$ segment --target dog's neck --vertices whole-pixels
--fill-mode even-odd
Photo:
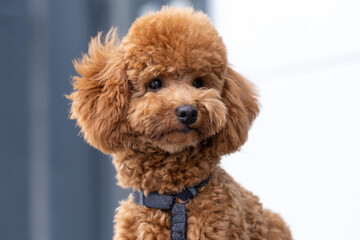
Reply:
[[[186,187],[196,185],[213,174],[220,160],[220,156],[212,153],[205,143],[197,147],[188,148],[178,153],[168,153],[148,146],[145,148],[139,149],[129,148],[113,155],[113,162],[116,168],[119,185],[124,188],[133,188],[137,190],[141,190],[147,192],[170,193],[174,193],[182,191]]]

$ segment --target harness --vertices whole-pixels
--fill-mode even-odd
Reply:
[[[195,186],[187,187],[182,191],[178,193],[170,194],[162,194],[151,192],[145,196],[143,191],[139,191],[132,189],[133,199],[135,203],[141,206],[145,206],[149,208],[155,208],[163,210],[171,210],[171,240],[186,240],[187,221],[186,210],[186,204],[197,195],[199,189],[205,186],[209,182],[210,176],[203,181]],[[180,199],[181,203],[175,203],[176,199]]]

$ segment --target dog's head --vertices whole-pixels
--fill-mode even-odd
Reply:
[[[258,111],[256,95],[251,84],[228,66],[226,49],[221,38],[206,16],[202,13],[187,9],[163,8],[160,12],[149,14],[137,20],[121,42],[113,28],[102,41],[101,33],[89,43],[89,52],[79,60],[74,62],[75,67],[80,76],[74,77],[74,92],[67,97],[72,100],[71,117],[77,120],[85,139],[92,145],[105,153],[115,153],[124,148],[129,148],[136,142],[141,142],[171,153],[180,151],[186,148],[199,146],[203,142],[211,143],[206,145],[221,155],[235,151],[246,141],[248,130]]]

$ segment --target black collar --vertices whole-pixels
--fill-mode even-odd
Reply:
[[[198,190],[205,186],[209,181],[210,177],[208,177],[200,183],[194,186],[187,187],[182,191],[178,193],[172,194],[162,194],[151,192],[145,196],[143,191],[139,191],[132,189],[133,199],[136,204],[150,208],[155,208],[165,210],[171,210],[171,240],[186,240],[186,209],[185,204],[196,196],[198,192]],[[175,203],[177,198],[183,203]]]

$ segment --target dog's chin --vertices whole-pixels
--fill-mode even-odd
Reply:
[[[175,153],[181,151],[186,148],[189,147],[193,147],[197,145],[201,141],[200,137],[198,133],[195,129],[189,127],[185,127],[185,128],[179,130],[175,130],[167,133],[163,135],[160,139],[154,141],[153,143],[155,146],[160,148],[170,153]]]

